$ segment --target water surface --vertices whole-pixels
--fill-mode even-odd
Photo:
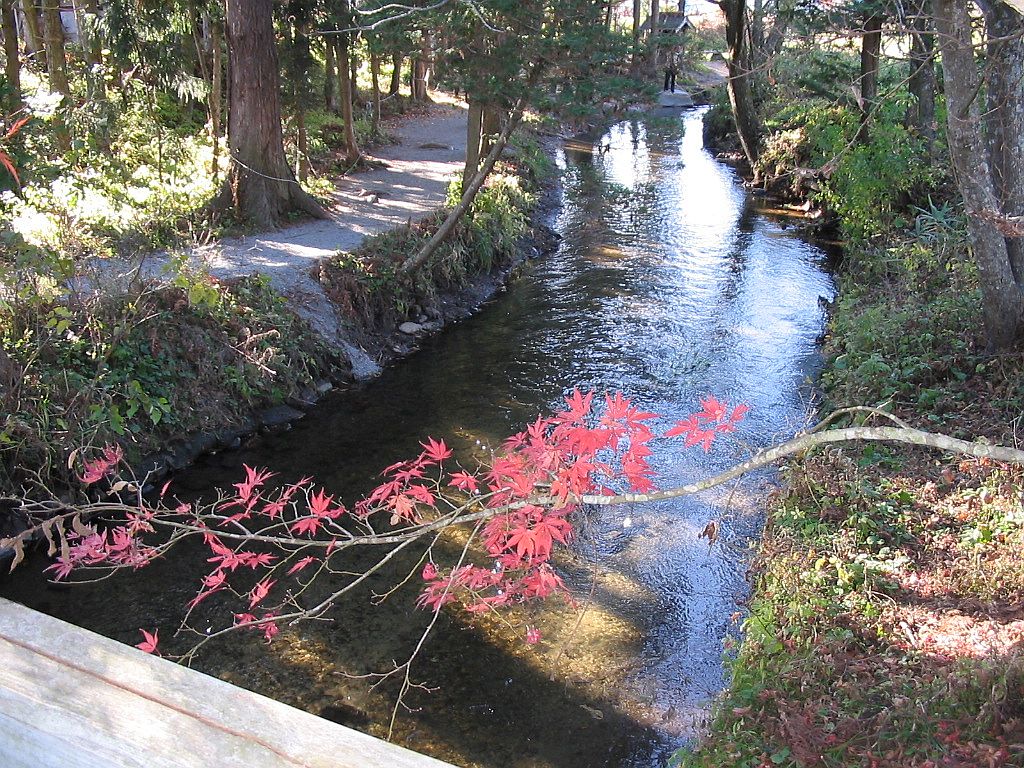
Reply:
[[[669,422],[692,413],[706,393],[750,405],[752,411],[735,438],[710,455],[668,444],[653,457],[663,487],[712,473],[794,430],[804,421],[823,318],[818,299],[833,295],[822,251],[757,212],[734,173],[702,149],[700,111],[679,115],[619,122],[593,144],[570,145],[559,158],[565,170],[564,201],[554,226],[564,239],[557,254],[530,263],[521,277],[478,315],[426,343],[423,351],[362,389],[329,397],[291,431],[234,453],[210,457],[175,481],[181,494],[237,482],[242,463],[273,467],[287,480],[310,475],[349,501],[376,483],[376,472],[393,461],[414,455],[425,435],[442,436],[470,461],[541,413],[548,412],[574,387],[622,392]],[[760,474],[697,499],[592,511],[572,552],[558,561],[577,602],[575,609],[558,601],[513,615],[511,626],[493,618],[474,623],[455,613],[439,623],[415,668],[414,676],[431,690],[413,689],[396,721],[396,741],[461,765],[494,768],[658,766],[694,731],[712,698],[725,684],[722,646],[747,591],[744,575],[750,544],[759,531],[769,474]],[[415,589],[405,589],[377,608],[366,591],[332,614],[334,620],[291,627],[270,647],[251,639],[214,645],[195,665],[204,671],[377,735],[387,733],[395,688],[352,675],[383,670],[406,658],[430,616],[412,607]],[[206,565],[203,552],[191,548],[169,562],[92,587],[48,588],[27,569],[4,587],[5,595],[120,640],[137,642],[139,626],[174,628]],[[722,522],[721,540],[713,546],[696,536],[712,518]],[[533,648],[523,644],[523,624],[539,626],[545,639]]]

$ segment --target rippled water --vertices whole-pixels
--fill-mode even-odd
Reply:
[[[314,475],[332,491],[350,499],[374,484],[379,468],[417,452],[424,435],[443,436],[466,457],[478,454],[559,401],[572,387],[619,390],[669,421],[690,414],[708,392],[752,408],[736,439],[710,455],[669,446],[654,457],[664,487],[724,468],[753,450],[793,431],[803,422],[823,319],[818,298],[832,296],[823,252],[757,212],[732,171],[702,149],[700,111],[618,123],[594,144],[570,144],[559,159],[565,169],[564,202],[554,226],[565,239],[557,254],[531,263],[505,294],[474,317],[426,343],[423,351],[360,390],[329,397],[290,432],[237,452],[209,458],[175,481],[183,494],[236,482],[242,462],[273,467],[286,478]],[[522,627],[448,616],[434,632],[413,675],[435,690],[413,690],[396,721],[396,741],[467,767],[658,766],[695,730],[710,698],[723,687],[722,645],[746,592],[744,573],[749,544],[758,534],[768,474],[760,474],[697,499],[594,511],[573,551],[559,562],[578,605],[550,604],[513,618],[540,626],[545,640],[533,648],[522,643]],[[395,690],[351,675],[381,669],[407,656],[429,616],[413,608],[410,588],[375,608],[365,593],[333,614],[334,622],[299,625],[268,647],[251,640],[215,645],[195,665],[205,671],[374,734],[386,734]],[[202,552],[188,549],[170,562],[96,586],[54,589],[26,570],[2,589],[7,596],[119,639],[135,643],[139,626],[174,627],[204,565]],[[722,521],[721,540],[712,547],[696,536],[712,518]]]

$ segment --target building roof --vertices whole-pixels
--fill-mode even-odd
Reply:
[[[673,12],[664,12],[659,15],[658,32],[660,33],[675,34],[679,33],[689,26],[692,26],[685,13]],[[650,30],[650,19],[647,19],[641,26],[641,33]]]

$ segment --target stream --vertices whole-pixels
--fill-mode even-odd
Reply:
[[[702,146],[702,110],[641,116],[614,125],[593,143],[568,143],[557,159],[564,172],[563,201],[553,225],[563,239],[556,253],[530,262],[505,291],[473,317],[424,342],[422,351],[354,391],[332,393],[287,433],[259,439],[241,450],[210,456],[176,478],[172,490],[186,499],[241,480],[243,464],[271,467],[286,481],[309,475],[348,502],[375,485],[382,467],[417,454],[425,436],[443,437],[469,463],[543,413],[549,413],[572,388],[622,392],[645,410],[661,414],[661,429],[694,412],[708,393],[752,408],[745,421],[710,454],[670,441],[658,442],[652,461],[660,488],[709,475],[800,429],[808,417],[824,316],[819,300],[834,295],[825,252],[788,229],[785,221],[761,214],[732,169],[716,161]],[[557,599],[513,613],[509,622],[446,611],[413,668],[414,687],[395,719],[394,741],[468,768],[662,767],[672,752],[698,731],[711,699],[725,686],[724,640],[737,632],[748,588],[745,575],[775,475],[765,470],[697,498],[594,510],[559,565],[576,605]],[[320,621],[285,628],[274,643],[265,645],[252,633],[208,646],[195,668],[377,736],[386,736],[397,685],[360,677],[406,659],[431,615],[414,607],[415,584],[372,606],[370,590],[385,591],[398,574],[380,580]],[[41,578],[41,556],[0,585],[3,596],[133,645],[140,627],[160,626],[168,642],[207,567],[204,549],[185,546],[173,559],[93,585],[54,587]],[[715,545],[697,536],[711,519],[721,522]],[[526,623],[541,630],[542,641],[532,647],[523,641]]]

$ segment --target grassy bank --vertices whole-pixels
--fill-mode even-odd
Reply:
[[[0,346],[9,353],[4,362],[9,376],[0,392],[5,414],[0,423],[0,487],[6,493],[60,491],[77,487],[67,460],[72,451],[118,443],[132,463],[185,435],[241,423],[251,411],[298,395],[319,380],[343,374],[343,361],[297,318],[263,278],[253,277],[224,284],[205,276],[179,273],[168,282],[117,290],[90,290],[6,304]]]
[[[741,639],[726,651],[733,683],[715,707],[710,732],[695,748],[678,752],[674,761],[689,768],[812,766],[879,768],[1024,765],[1024,472],[1019,468],[910,448],[854,444],[814,451],[784,468],[784,485],[769,504],[767,527],[752,569],[752,593]],[[1020,354],[995,357],[985,354],[976,274],[967,249],[966,220],[948,196],[941,149],[927,168],[914,138],[893,119],[876,132],[877,140],[848,152],[837,151],[855,128],[846,117],[806,106],[800,114],[779,108],[762,170],[771,183],[797,179],[796,167],[817,168],[814,187],[786,191],[824,208],[848,244],[824,351],[823,412],[851,405],[876,405],[921,428],[1018,446],[1024,408],[1024,359]],[[890,172],[902,173],[902,186],[875,185]]]

